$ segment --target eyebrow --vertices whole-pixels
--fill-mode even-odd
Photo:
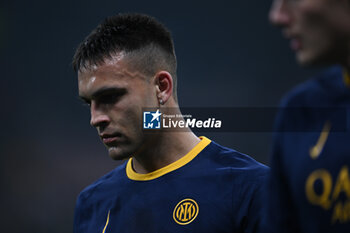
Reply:
[[[92,92],[91,99],[99,98],[98,97],[100,96],[107,93],[117,93],[122,94],[126,93],[126,89],[125,88],[113,87],[103,87],[97,90],[93,93]],[[79,98],[85,102],[88,102],[89,100],[90,99],[79,95]]]

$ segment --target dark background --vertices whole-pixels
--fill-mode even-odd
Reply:
[[[42,0],[24,1],[15,0],[0,2],[0,30],[1,114],[2,129],[0,142],[1,182],[1,232],[38,233],[44,232],[55,233],[71,232],[72,228],[75,199],[81,190],[100,176],[114,168],[118,164],[109,158],[94,129],[89,126],[89,110],[82,106],[77,97],[76,74],[71,70],[70,62],[78,43],[105,17],[120,12],[137,12],[149,14],[157,18],[167,26],[173,33],[178,60],[179,100],[181,106],[192,107],[276,107],[283,94],[295,85],[316,72],[316,70],[303,70],[298,67],[286,41],[282,38],[279,30],[270,26],[267,17],[270,1],[226,1],[222,0],[210,1],[195,1],[181,0],[175,1],[147,0],[109,1],[105,0],[91,1],[76,0],[46,1]],[[248,133],[236,132],[234,133],[209,133],[204,135],[219,143],[250,155],[263,163],[267,163],[272,133]]]

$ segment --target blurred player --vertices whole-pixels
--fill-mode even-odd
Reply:
[[[151,107],[159,110],[152,113],[152,121],[159,119],[160,114],[169,114],[170,109],[175,109],[175,113],[180,114],[176,91],[176,59],[171,35],[164,26],[151,17],[138,14],[120,14],[106,19],[81,43],[74,56],[73,65],[78,74],[79,95],[90,106],[91,116],[91,125],[96,128],[112,159],[119,160],[128,159],[125,163],[104,176],[81,192],[77,201],[74,225],[74,233],[98,233],[116,232],[120,233],[193,232],[209,233],[218,232],[256,232],[259,216],[260,205],[258,196],[261,185],[267,171],[266,167],[247,156],[219,145],[204,137],[198,138],[189,130],[181,132],[169,132],[162,129],[154,129],[151,134],[142,128],[143,116],[143,108]]]
[[[283,35],[290,40],[291,49],[295,52],[298,63],[303,66],[320,65],[335,65],[316,77],[302,84],[290,92],[282,101],[282,107],[277,119],[277,131],[273,149],[273,154],[271,164],[270,202],[268,232],[288,232],[307,233],[322,232],[329,233],[350,232],[350,133],[349,129],[350,117],[349,111],[350,103],[350,0],[274,0],[270,12],[270,20],[273,24],[282,28]],[[285,132],[294,129],[302,132]],[[324,112],[314,107],[323,107]],[[337,107],[341,111],[332,111]]]

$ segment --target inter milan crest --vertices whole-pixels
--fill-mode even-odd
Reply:
[[[173,216],[175,222],[181,225],[186,225],[192,222],[197,216],[199,212],[199,208],[197,202],[192,199],[187,198],[179,202],[174,209]]]

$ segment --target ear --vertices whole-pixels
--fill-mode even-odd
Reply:
[[[165,104],[169,99],[172,95],[173,87],[173,79],[170,73],[165,71],[159,71],[155,76],[155,80],[158,102],[159,100],[160,104]]]

